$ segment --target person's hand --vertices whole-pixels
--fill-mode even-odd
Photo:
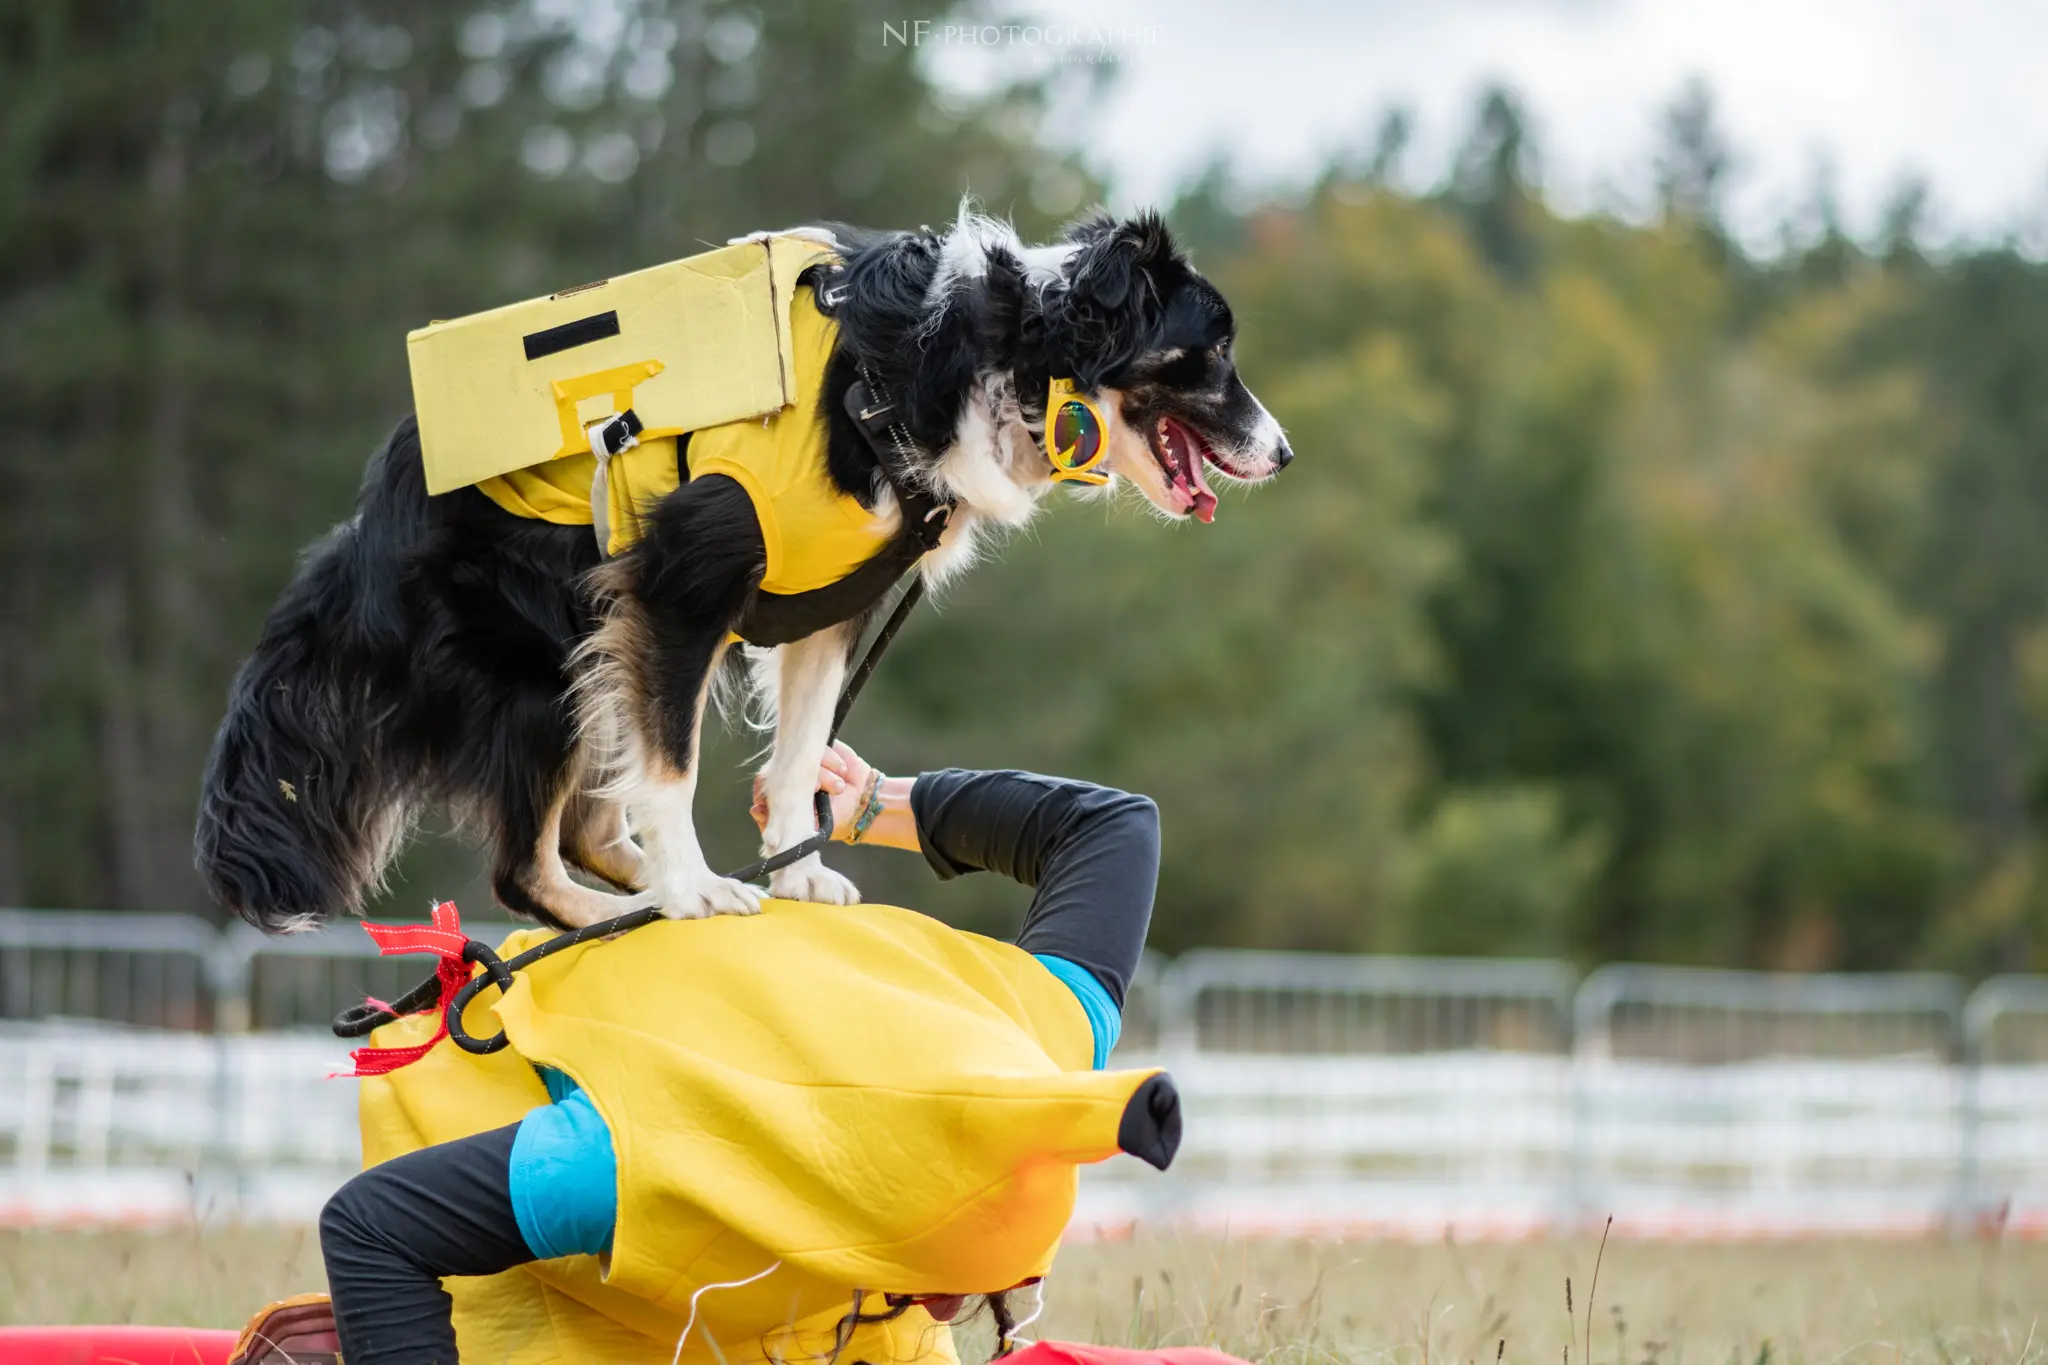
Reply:
[[[822,757],[815,789],[826,792],[831,799],[834,826],[832,836],[835,841],[846,842],[859,815],[871,778],[880,778],[875,770],[843,741],[835,741]],[[754,780],[751,814],[757,826],[765,830],[768,811],[763,780],[758,774]]]

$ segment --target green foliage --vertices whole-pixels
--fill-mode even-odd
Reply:
[[[1019,86],[971,103],[939,99],[906,46],[884,42],[888,6],[834,0],[626,0],[604,7],[410,0],[107,4],[84,0],[0,0],[0,373],[11,415],[0,458],[10,491],[0,522],[0,903],[204,908],[188,852],[197,775],[229,678],[302,546],[346,515],[365,458],[408,406],[404,332],[424,323],[690,252],[745,231],[823,219],[942,222],[969,185],[1040,233],[1053,222],[1014,191],[1051,171],[1089,194],[1087,177],[1032,139],[1044,90]],[[468,858],[437,844],[411,870],[434,887],[474,886]]]
[[[1401,880],[1405,947],[1422,953],[1545,956],[1569,955],[1582,936],[1577,922],[1608,856],[1607,839],[1597,830],[1569,831],[1565,801],[1558,791],[1545,787],[1507,786],[1446,791],[1428,818],[1416,829]]]
[[[1488,94],[1440,195],[1390,189],[1410,124],[1390,114],[1369,156],[1339,156],[1300,202],[1248,211],[1220,165],[1175,210],[1241,319],[1241,363],[1302,457],[1273,487],[1228,498],[1215,527],[1161,527],[1133,501],[1068,496],[908,630],[848,735],[886,768],[1017,764],[1144,789],[1165,812],[1166,861],[1154,941],[1867,967],[1930,961],[1977,970],[2039,966],[2048,913],[2048,463],[2048,270],[2004,248],[1929,258],[1913,242],[1922,197],[1906,191],[1872,251],[1834,229],[1773,261],[1745,258],[1716,223],[1731,152],[1700,89],[1666,118],[1655,226],[1556,216],[1535,187],[1540,159],[1512,95]],[[1035,136],[1048,89],[1025,85],[966,102],[935,92],[874,3],[618,0],[570,26],[537,0],[176,5],[0,0],[0,381],[10,396],[0,515],[0,903],[201,907],[186,851],[196,775],[228,679],[301,546],[346,514],[364,458],[407,405],[402,335],[409,327],[795,221],[942,222],[965,186],[1039,236],[1093,183]],[[840,856],[872,895],[1005,929],[1023,895],[983,877],[937,887],[918,861],[853,849]],[[699,806],[718,863],[748,855],[744,768],[758,736],[717,738]],[[433,838],[404,865],[393,913],[432,893],[483,898],[461,845]]]
[[[1083,508],[1066,509],[967,585],[916,661],[894,664],[863,721],[881,749],[931,762],[959,752],[1074,771],[1152,791],[1165,811],[1169,855],[1155,940],[1170,949],[1202,941],[1857,967],[1967,956],[1984,932],[1954,935],[1976,873],[1969,823],[1937,792],[1939,624],[1915,605],[1941,419],[1921,350],[1902,360],[1888,340],[1942,274],[1854,257],[1822,287],[1759,287],[1760,272],[1688,219],[1649,232],[1552,218],[1503,172],[1502,190],[1527,204],[1521,253],[1503,261],[1472,223],[1479,186],[1436,204],[1335,175],[1302,208],[1253,214],[1234,235],[1213,226],[1223,187],[1196,187],[1213,270],[1244,320],[1245,367],[1306,455],[1276,486],[1229,505],[1213,530],[1103,527]],[[2024,934],[2036,901],[2007,895],[1976,914]]]

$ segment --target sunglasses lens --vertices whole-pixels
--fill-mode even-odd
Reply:
[[[1101,452],[1103,441],[1102,427],[1095,414],[1084,403],[1067,402],[1060,405],[1054,417],[1053,445],[1062,466],[1069,470],[1084,468],[1093,462]]]

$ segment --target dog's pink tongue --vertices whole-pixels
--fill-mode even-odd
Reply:
[[[1204,524],[1212,523],[1218,500],[1204,478],[1204,468],[1207,458],[1205,447],[1192,431],[1170,417],[1161,423],[1169,455],[1169,475],[1176,497],[1186,501],[1187,510]]]
[[[1193,515],[1204,524],[1212,524],[1218,500],[1207,484],[1204,475],[1205,455],[1198,445],[1190,454],[1189,472],[1192,480]]]

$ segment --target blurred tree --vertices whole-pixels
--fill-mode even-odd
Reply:
[[[1888,265],[1899,266],[1916,260],[1920,257],[1919,242],[1928,229],[1932,208],[1932,191],[1925,178],[1909,174],[1895,185],[1884,206],[1879,237],[1880,248]]]
[[[1695,222],[1718,230],[1721,223],[1726,183],[1734,162],[1731,145],[1719,125],[1711,89],[1702,78],[1693,77],[1665,111],[1661,120],[1661,142],[1654,165],[1659,201],[1665,216]]]
[[[1896,316],[1897,337],[1926,377],[1930,408],[1926,454],[1931,467],[1926,529],[1908,591],[1939,632],[1940,650],[1929,699],[1940,791],[1967,833],[1974,888],[1964,894],[1974,929],[1954,936],[1953,950],[1975,967],[2014,970],[2043,966],[2039,906],[2048,893],[2039,851],[2045,818],[2038,798],[2048,780],[2048,715],[2030,707],[2025,668],[2048,623],[2048,399],[2040,377],[2048,368],[2048,270],[2008,249],[1964,256],[1927,284],[1914,306]]]
[[[1399,356],[1388,380],[1370,388],[1354,377],[1326,422],[1303,428],[1307,405],[1286,380],[1266,394],[1311,454],[1355,441],[1381,484],[1405,468],[1400,526],[1419,559],[1380,543],[1381,583],[1398,585],[1404,654],[1368,656],[1391,687],[1289,720],[1292,698],[1263,722],[1347,743],[1360,728],[1400,737],[1400,758],[1364,772],[1309,751],[1308,775],[1336,769],[1387,792],[1348,845],[1313,839],[1261,841],[1258,877],[1274,861],[1311,893],[1253,901],[1226,931],[1234,941],[1330,941],[1389,947],[1549,943],[1578,955],[1770,962],[1893,962],[1918,950],[1946,863],[1941,831],[1919,803],[1912,704],[1924,657],[1916,631],[1835,517],[1867,534],[1898,508],[1869,489],[1855,505],[1841,451],[1909,445],[1916,409],[1885,375],[1854,384],[1833,375],[1841,349],[1883,301],[1823,291],[1810,319],[1763,331],[1745,321],[1743,266],[1699,233],[1620,233],[1607,223],[1563,224],[1534,208],[1526,226],[1541,275],[1504,289],[1449,213],[1334,183],[1307,210],[1253,218],[1249,247],[1220,268],[1247,330],[1245,355],[1290,375],[1329,369],[1334,354]],[[1415,870],[1440,865],[1439,840],[1462,850],[1496,837],[1500,865],[1551,865],[1531,848],[1562,850],[1585,902],[1558,920],[1555,895],[1465,907],[1483,933],[1420,929],[1467,878]],[[1264,765],[1258,817],[1313,821],[1318,805],[1293,806],[1276,794],[1319,785],[1276,758]],[[1551,792],[1541,840],[1522,806],[1446,807],[1471,792]],[[1286,619],[1335,634],[1353,633],[1349,621],[1288,602]],[[1426,414],[1400,447],[1378,431],[1387,414]],[[1286,498],[1306,463],[1250,502],[1249,517]],[[1183,786],[1166,788],[1169,829],[1188,818]],[[1357,486],[1348,470],[1318,484],[1323,499]],[[1358,554],[1385,535],[1360,521]],[[1219,818],[1199,847],[1237,832]]]
[[[1233,201],[1235,190],[1232,171],[1227,159],[1213,158],[1177,197],[1174,207],[1174,226],[1178,242],[1199,262],[1214,254],[1239,251],[1247,241],[1248,229],[1244,215]]]
[[[1588,828],[1573,833],[1561,794],[1543,787],[1512,786],[1446,791],[1416,832],[1402,871],[1403,946],[1422,953],[1569,957],[1585,937],[1579,921],[1608,856],[1601,834]]]
[[[1715,226],[1731,158],[1703,86],[1672,105],[1654,172],[1665,216],[1652,227],[1556,216],[1540,199],[1524,116],[1507,92],[1489,92],[1443,192],[1417,199],[1391,183],[1407,125],[1391,123],[1374,156],[1343,155],[1295,202],[1252,209],[1222,162],[1192,184],[1174,214],[1235,307],[1243,368],[1303,456],[1275,486],[1227,503],[1216,527],[1159,527],[1129,499],[1070,496],[909,628],[848,735],[891,771],[950,763],[1043,767],[1150,791],[1165,811],[1167,858],[1155,941],[1646,958],[1791,966],[2048,966],[2048,545],[2047,404],[2048,270],[2010,249],[1925,251],[1925,194],[1902,193],[1874,251],[1841,230],[1824,183],[1776,257],[1748,257]],[[0,901],[198,908],[185,853],[196,770],[228,676],[303,544],[346,513],[363,458],[408,404],[401,334],[411,326],[802,219],[943,222],[965,182],[1040,235],[1049,209],[1097,187],[1035,138],[1044,86],[963,101],[935,90],[871,4],[617,0],[586,7],[379,0],[191,6],[0,0],[0,377],[16,406],[0,458],[16,495],[0,503]],[[987,877],[935,888],[917,860],[853,849],[838,855],[870,892],[994,930],[1023,896]],[[743,769],[758,735],[717,737],[700,808],[709,844],[737,863],[751,844]],[[400,888],[483,897],[458,846],[429,840],[405,866]]]
[[[1526,282],[1536,270],[1534,220],[1542,213],[1534,192],[1537,168],[1536,150],[1528,132],[1526,111],[1510,90],[1496,86],[1482,96],[1474,126],[1455,156],[1447,197],[1461,209],[1487,262],[1507,280]]]
[[[0,901],[202,909],[188,850],[197,773],[230,674],[301,545],[346,514],[365,456],[408,405],[403,334],[414,325],[699,249],[745,231],[829,218],[943,221],[969,177],[989,194],[1055,170],[1090,192],[1080,170],[1033,141],[1043,87],[1003,88],[976,102],[938,97],[912,49],[885,36],[886,6],[815,1],[614,0],[598,5],[350,0],[200,5],[0,0],[0,379],[10,391],[16,436],[0,448],[15,494],[0,517]],[[1049,221],[1026,203],[1021,226],[1042,233]],[[444,883],[469,863],[428,860]]]
[[[1364,168],[1364,178],[1373,185],[1392,185],[1399,177],[1403,168],[1403,162],[1413,137],[1414,119],[1413,112],[1404,107],[1395,107],[1386,112],[1379,123],[1370,155]]]

